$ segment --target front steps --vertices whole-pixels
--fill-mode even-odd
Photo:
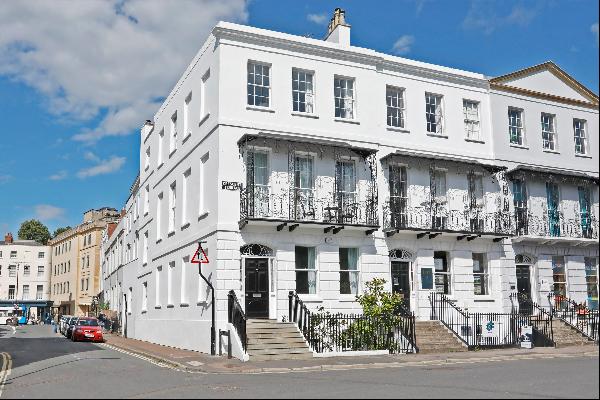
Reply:
[[[296,325],[292,323],[282,323],[274,320],[258,319],[248,319],[246,328],[248,343],[247,352],[251,361],[278,360],[291,359],[312,359],[313,353],[307,345],[303,336],[299,331]]]
[[[438,321],[416,321],[415,325],[415,329],[417,345],[420,354],[434,353],[457,352],[463,352],[468,351],[468,347],[463,343],[459,339]]]
[[[594,342],[564,322],[559,319],[555,317],[552,322],[553,334],[554,339],[557,348],[561,348],[571,346],[575,346],[594,345]]]

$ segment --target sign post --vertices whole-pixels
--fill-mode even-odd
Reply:
[[[212,301],[211,305],[212,311],[211,336],[211,355],[216,355],[216,339],[215,316],[215,293],[213,285],[209,281],[202,273],[202,264],[208,264],[209,262],[207,255],[202,246],[202,243],[207,243],[204,241],[199,241],[198,244],[198,248],[192,258],[190,263],[198,264],[199,272],[200,277],[204,280],[211,291]]]

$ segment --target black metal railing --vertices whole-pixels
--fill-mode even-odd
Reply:
[[[519,236],[532,235],[530,236],[553,237],[577,238],[592,239],[598,239],[598,221],[595,217],[589,216],[582,218],[565,218],[563,213],[559,211],[553,211],[549,212],[542,207],[540,213],[534,213],[530,210],[526,208],[519,208],[514,210],[514,218],[515,234]]]
[[[502,347],[517,346],[520,342],[521,326],[532,325],[535,331],[537,320],[530,314],[519,314],[515,309],[510,313],[470,313],[457,306],[444,294],[434,292],[429,297],[431,305],[431,320],[438,320],[445,326],[459,339],[471,349],[485,347]],[[552,325],[540,322],[540,333],[547,334]],[[536,342],[541,346],[551,344],[544,339]]]
[[[317,222],[344,225],[360,225],[378,227],[379,223],[377,209],[377,196],[373,193],[366,193],[362,196],[360,192],[354,193],[324,190],[320,189],[286,189],[274,193],[269,186],[249,185],[240,191],[240,217],[242,221],[252,219],[269,219],[294,222]]]
[[[481,208],[470,208],[459,210],[451,210],[444,204],[433,203],[422,206],[410,207],[406,198],[394,198],[385,202],[383,208],[383,230],[440,230],[478,234],[488,234],[511,235],[513,231],[510,213],[502,211],[488,212]]]
[[[240,304],[234,291],[232,289],[228,294],[228,322],[233,325],[242,344],[243,351],[246,352],[247,350],[247,318]]]
[[[587,307],[585,303],[578,303],[564,296],[550,293],[548,297],[551,312],[554,317],[558,318],[585,336],[597,343],[599,342],[599,335],[598,331],[600,323],[600,314],[598,310],[592,310]]]
[[[418,352],[415,334],[415,315],[404,309],[400,310],[392,317],[386,318],[352,314],[332,314],[325,312],[311,312],[295,292],[289,292],[289,320],[297,325],[312,350],[318,353],[356,351],[385,350],[391,353],[411,353]]]
[[[533,345],[540,347],[555,347],[553,331],[553,316],[551,312],[533,301],[525,293],[512,293],[509,297],[512,304],[512,309],[518,312],[520,326],[527,325],[532,326],[534,336],[532,339]]]

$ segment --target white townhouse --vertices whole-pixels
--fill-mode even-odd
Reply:
[[[30,318],[45,318],[50,311],[52,304],[50,300],[51,248],[33,240],[14,240],[12,234],[8,233],[0,243],[0,307],[25,306]]]
[[[210,262],[200,267],[215,289],[217,329],[227,329],[228,293],[233,290],[248,318],[288,319],[288,292],[296,292],[311,309],[321,306],[332,312],[361,312],[355,296],[361,293],[366,282],[376,277],[385,278],[389,290],[402,294],[419,319],[429,319],[431,292],[443,292],[465,309],[509,313],[513,306],[509,296],[517,290],[516,255],[536,256],[540,279],[560,279],[547,273],[548,252],[539,247],[555,248],[548,232],[518,231],[514,220],[523,211],[514,194],[516,176],[531,176],[530,196],[541,196],[532,179],[539,172],[559,177],[555,170],[568,166],[575,181],[598,182],[598,100],[587,90],[587,105],[568,107],[551,99],[543,110],[532,90],[516,94],[483,75],[397,57],[350,45],[350,27],[337,9],[325,41],[222,22],[218,23],[154,117],[141,128],[139,207],[143,210],[134,225],[136,261],[123,266],[122,298],[126,300],[128,336],[166,345],[210,352],[211,291],[190,262],[201,240]],[[558,155],[537,148],[541,112],[555,114],[566,127],[571,118],[585,121],[585,156],[576,156],[573,149],[582,130],[562,128],[557,139],[562,153]],[[527,142],[515,150],[508,142],[507,114],[516,107],[535,120],[527,123]],[[598,248],[588,245],[587,237],[565,242],[565,250],[578,245],[572,268],[583,271],[583,256],[593,260],[597,272]],[[579,235],[597,239],[598,191],[595,183],[589,185],[589,222]],[[577,193],[565,188],[564,200],[577,201]],[[560,84],[544,88],[564,97]]]

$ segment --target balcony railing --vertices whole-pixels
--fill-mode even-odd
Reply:
[[[446,204],[440,204],[433,202],[424,206],[409,207],[407,198],[393,198],[384,204],[383,211],[383,224],[384,230],[433,230],[481,234],[487,234],[508,235],[512,234],[512,226],[510,213],[501,211],[493,212],[486,212],[484,207],[478,208],[467,208],[463,210],[450,210]]]
[[[514,214],[515,228],[515,234],[519,236],[557,237],[572,238],[598,239],[598,220],[591,216],[584,218],[565,218],[563,213],[559,211],[555,211],[550,213],[544,210],[538,213],[534,214],[529,209],[516,209]]]
[[[269,186],[250,185],[241,190],[240,205],[240,220],[245,221],[255,219],[270,219],[278,221],[325,223],[341,225],[379,226],[376,198],[367,195],[365,200],[356,192],[341,192],[310,189],[292,189],[273,192]]]

